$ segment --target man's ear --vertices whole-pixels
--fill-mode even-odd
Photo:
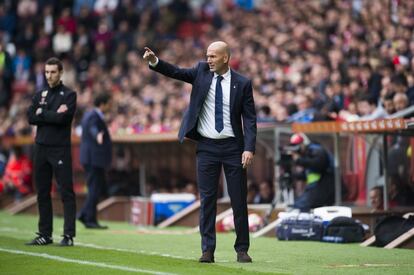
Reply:
[[[224,57],[225,62],[223,63],[229,63],[229,55],[227,54],[225,54]]]

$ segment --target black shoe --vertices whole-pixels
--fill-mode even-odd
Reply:
[[[74,246],[74,244],[73,237],[69,235],[62,235],[63,238],[60,243],[60,246]]]
[[[210,251],[206,251],[204,252],[203,252],[201,257],[199,258],[199,262],[202,263],[214,263],[214,253]]]
[[[248,252],[237,252],[237,262],[244,263],[250,263],[252,262],[252,258],[246,253]]]
[[[86,227],[84,228],[93,229],[108,229],[108,226],[104,226],[99,224],[96,222],[88,222],[81,216],[77,219]]]
[[[29,245],[45,245],[52,244],[53,242],[52,238],[48,236],[44,235],[43,235],[40,233],[36,233],[38,236],[33,239],[33,240],[24,244]]]
[[[97,223],[86,223],[84,224],[86,228],[91,229],[108,229],[108,226],[101,225]]]

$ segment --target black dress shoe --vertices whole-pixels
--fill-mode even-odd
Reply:
[[[101,225],[97,223],[86,223],[84,224],[86,228],[91,229],[108,229],[108,226]]]
[[[237,252],[237,262],[244,263],[250,263],[252,262],[252,258],[246,253],[248,252]]]
[[[100,225],[99,223],[95,222],[90,222],[86,221],[82,216],[77,219],[86,227],[84,228],[93,229],[108,229],[108,226]]]
[[[202,255],[199,260],[200,263],[214,263],[214,253],[210,251],[206,251],[202,253]]]

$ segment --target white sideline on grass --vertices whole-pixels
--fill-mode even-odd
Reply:
[[[153,255],[158,256],[173,258],[178,259],[191,260],[194,258],[179,256],[177,256],[164,253],[146,251],[144,250],[135,250],[129,249],[119,248],[104,246],[88,243],[86,243],[76,242],[77,247],[78,246],[96,249],[101,250],[107,250],[123,252],[129,253]]]
[[[121,248],[117,248],[113,247],[105,246],[89,243],[84,243],[76,241],[75,240],[75,245],[77,246],[91,248],[101,250],[107,250],[123,252],[128,253],[142,254],[159,256],[171,258],[176,259],[190,260],[194,260],[194,258],[192,257],[188,257],[176,255],[173,255],[165,253],[152,251],[141,250],[137,250]],[[0,232],[11,232],[23,235],[30,234],[32,233],[32,231],[24,230],[18,229],[20,228],[6,227],[0,227]],[[216,260],[216,263],[228,263],[232,261],[226,260]],[[274,261],[266,261],[270,263]]]
[[[125,266],[113,265],[104,263],[81,260],[66,258],[58,256],[46,254],[47,253],[36,253],[25,251],[8,249],[0,247],[0,252],[4,252],[13,254],[17,254],[31,256],[44,258],[57,261],[63,262],[74,263],[83,265],[87,265],[96,267],[126,271],[134,272],[139,273],[145,273],[157,275],[176,275],[173,273],[168,273],[142,269],[129,267]]]

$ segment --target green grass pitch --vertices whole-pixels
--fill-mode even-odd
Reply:
[[[196,261],[200,255],[200,238],[198,233],[188,233],[186,228],[176,228],[160,231],[154,228],[145,233],[137,227],[125,223],[105,222],[109,226],[109,230],[86,230],[79,222],[74,247],[60,247],[56,244],[61,240],[62,228],[62,218],[54,218],[54,240],[55,244],[43,247],[28,247],[23,244],[34,237],[34,233],[37,229],[37,217],[22,215],[13,216],[0,211],[0,274],[56,274],[60,275],[69,274],[156,274],[160,275],[175,274],[333,274],[414,274],[414,250],[401,249],[363,248],[356,244],[331,244],[315,242],[293,242],[279,241],[275,238],[262,237],[255,239],[251,238],[251,247],[249,253],[253,259],[253,264],[240,264],[235,261],[236,256],[232,246],[235,238],[234,233],[218,234],[217,246],[215,255],[216,264],[201,264]]]

